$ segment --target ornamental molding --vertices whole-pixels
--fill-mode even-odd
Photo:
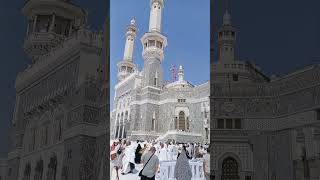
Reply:
[[[162,50],[158,48],[149,48],[145,49],[142,53],[143,59],[146,61],[152,59],[156,59],[161,61],[159,62],[162,62],[164,58],[164,55],[163,50]]]

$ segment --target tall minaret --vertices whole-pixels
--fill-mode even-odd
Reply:
[[[221,28],[219,29],[218,34],[219,54],[219,61],[223,62],[230,61],[234,61],[235,59],[235,54],[236,34],[236,30],[232,25],[231,20],[231,16],[227,9],[223,17],[223,23]]]
[[[182,66],[183,65],[180,65],[178,73],[178,81],[181,82],[184,80],[184,70]]]
[[[72,35],[76,31],[82,27],[86,25],[87,14],[84,9],[75,5],[69,0],[62,1],[60,0],[52,0],[48,1],[42,0],[37,0],[35,1],[26,1],[25,5],[22,10],[23,14],[27,17],[27,27],[26,36],[23,47],[28,56],[32,59],[32,63],[35,63],[45,55],[51,52],[51,50],[58,46],[58,45],[64,41],[64,39]]]
[[[132,19],[127,27],[126,36],[125,50],[124,51],[123,60],[121,61],[117,64],[118,68],[118,77],[119,81],[121,81],[131,74],[132,72],[133,74],[136,70],[136,67],[134,63],[133,62],[133,56],[134,44],[136,36],[137,28],[135,23],[135,19]]]
[[[150,0],[150,15],[149,28],[149,32],[145,33],[141,39],[143,46],[143,50],[142,55],[144,59],[144,70],[143,68],[144,76],[144,86],[151,86],[161,88],[163,83],[163,70],[161,64],[164,58],[164,54],[163,50],[167,45],[167,38],[161,34],[161,20],[162,10],[164,6],[164,0]]]
[[[151,1],[151,7],[149,23],[149,32],[155,31],[160,32],[161,32],[161,19],[163,4],[163,0],[153,0],[155,1]]]

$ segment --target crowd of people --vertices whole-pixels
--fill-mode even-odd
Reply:
[[[116,172],[116,179],[119,180],[119,173],[125,175],[130,173],[134,173],[137,164],[142,164],[143,168],[139,174],[142,180],[154,180],[156,175],[160,171],[160,167],[159,165],[161,161],[176,161],[175,170],[174,175],[177,180],[191,180],[192,174],[191,169],[189,164],[189,160],[192,159],[202,158],[204,163],[203,168],[206,179],[210,179],[210,153],[208,144],[192,143],[178,143],[170,141],[166,142],[144,141],[131,141],[123,139],[119,139],[112,142],[110,151],[111,153],[111,162]]]

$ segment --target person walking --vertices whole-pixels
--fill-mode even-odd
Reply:
[[[149,151],[142,156],[141,161],[142,162],[144,167],[143,168],[139,174],[139,175],[141,178],[141,180],[155,180],[155,176],[157,171],[159,167],[159,160],[157,156],[155,155],[156,149],[155,147],[151,147]]]
[[[204,163],[203,161],[204,165],[203,163],[204,172],[206,180],[210,180],[210,148],[209,146],[206,150],[206,152],[204,156],[203,157]]]
[[[111,162],[116,172],[116,180],[119,180],[119,176],[118,172],[121,166],[121,162],[119,158],[120,158],[119,155],[118,153],[117,155],[117,151],[120,149],[120,145],[116,140],[113,144],[113,146],[111,148]]]
[[[134,160],[135,158],[135,152],[134,145],[129,141],[127,141],[126,146],[124,152],[124,156],[122,160],[123,167],[122,170],[122,175],[128,174],[129,173],[133,173],[133,171],[135,168]]]
[[[140,164],[141,163],[141,159],[142,153],[141,151],[142,149],[140,144],[138,144],[138,145],[135,152],[135,162],[136,164]]]
[[[179,157],[184,150],[184,152],[185,156],[186,154],[187,159],[192,159],[192,157],[190,156],[188,151],[187,150],[185,145],[182,145],[181,149],[180,147],[180,152],[178,154],[177,158],[179,158]]]
[[[191,167],[190,169],[189,160],[187,157],[186,149],[184,145],[182,149],[182,150],[177,160],[175,167],[174,176],[176,179],[177,180],[191,180],[192,176]]]

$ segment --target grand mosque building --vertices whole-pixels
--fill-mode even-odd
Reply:
[[[173,139],[180,142],[194,141],[199,142],[210,142],[211,150],[211,173],[215,180],[315,180],[320,178],[320,65],[312,65],[279,77],[269,77],[259,67],[248,61],[242,61],[235,56],[237,29],[233,26],[230,13],[226,12],[217,35],[218,46],[216,50],[211,52],[220,54],[218,60],[211,63],[211,81],[196,86],[184,79],[185,72],[182,65],[178,69],[178,79],[173,82],[165,81],[162,64],[165,59],[164,54],[168,39],[161,32],[161,20],[164,4],[164,0],[150,0],[150,13],[149,30],[141,38],[144,67],[139,71],[132,56],[137,33],[136,20],[131,20],[127,27],[124,56],[118,63],[118,82],[115,86],[115,99],[110,113],[108,94],[108,82],[105,78],[109,73],[108,65],[109,47],[105,47],[109,39],[109,27],[106,21],[104,33],[94,32],[87,28],[87,11],[68,0],[30,0],[25,2],[22,12],[27,19],[26,33],[23,48],[32,61],[28,67],[17,75],[15,84],[16,92],[16,100],[10,135],[11,146],[7,158],[0,160],[0,179],[11,180],[102,180],[109,179],[109,155],[106,150],[109,144],[109,132],[112,138],[151,139]],[[110,127],[108,120],[111,116]]]
[[[223,17],[223,25],[218,29],[217,36],[218,48],[211,51],[212,60],[215,52],[219,54],[218,60],[212,63],[211,70],[212,76],[210,81],[211,127],[211,172],[215,180],[308,180],[319,179],[320,155],[320,65],[312,65],[293,72],[280,77],[269,77],[256,65],[248,61],[243,61],[235,56],[237,33],[237,29],[233,26],[230,13],[226,11]]]
[[[144,34],[140,39],[143,50],[142,54],[144,65],[141,72],[137,67],[133,58],[137,29],[134,18],[127,27],[124,54],[123,58],[118,63],[118,82],[115,86],[115,92],[114,105],[111,114],[111,138],[125,138],[145,140],[150,139],[175,140],[179,142],[209,142],[210,120],[209,96],[210,86],[209,82],[202,84],[194,85],[184,79],[184,70],[182,65],[179,66],[178,73],[178,78],[175,82],[170,82],[164,79],[163,64],[165,60],[165,49],[167,45],[167,37],[161,33],[161,28],[162,12],[164,8],[164,0],[150,0],[150,7],[149,31]]]
[[[108,145],[107,120],[109,116],[108,91],[108,82],[105,77],[108,73],[108,50],[106,46],[108,40],[108,22],[105,22],[105,32],[95,32],[87,28],[88,12],[69,0],[30,0],[25,2],[22,11],[27,19],[26,34],[23,46],[26,53],[32,61],[28,67],[18,74],[15,82],[16,94],[16,100],[10,135],[11,146],[7,158],[0,161],[0,180],[7,180],[68,180],[87,180],[91,179],[100,180],[108,179],[109,169],[108,155],[105,149]]]

